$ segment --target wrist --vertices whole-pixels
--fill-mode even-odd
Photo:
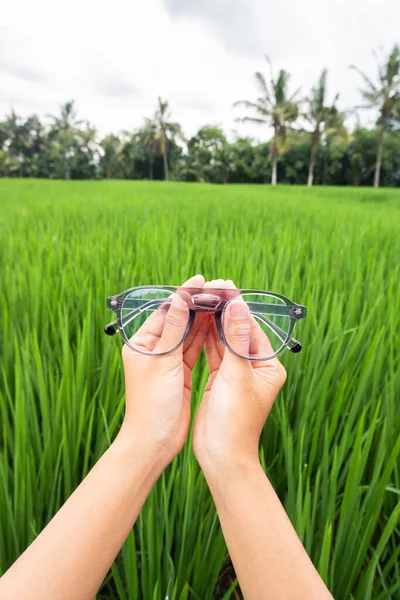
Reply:
[[[204,473],[209,488],[218,511],[225,508],[231,510],[233,503],[243,496],[249,489],[256,489],[258,482],[265,481],[266,476],[259,461],[250,460],[248,461],[236,461],[211,469]]]
[[[213,456],[208,458],[203,457],[199,464],[210,487],[215,484],[225,485],[232,481],[252,473],[262,471],[262,467],[258,455],[254,455],[232,456],[232,454],[217,457]]]
[[[139,468],[156,479],[158,478],[172,460],[166,448],[143,440],[138,436],[126,431],[122,427],[112,444],[113,451],[118,457],[119,461],[133,470]]]

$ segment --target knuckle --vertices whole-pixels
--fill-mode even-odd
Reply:
[[[227,385],[235,389],[239,386],[239,388],[243,393],[245,392],[246,396],[251,395],[254,385],[253,371],[248,362],[242,359],[237,359],[233,357],[234,369],[232,364],[228,365],[223,361],[219,370],[219,372],[222,378]]]
[[[182,328],[186,324],[187,320],[186,315],[183,310],[173,309],[175,310],[170,310],[166,318],[164,327],[173,329],[178,328]]]
[[[245,322],[246,323],[242,323],[236,324],[234,325],[231,330],[230,335],[237,340],[241,341],[245,341],[249,338],[251,327],[250,329],[250,324]]]
[[[133,336],[129,341],[132,347],[125,343],[122,348],[121,353],[123,361],[131,361],[132,359],[136,359],[141,355],[135,349],[141,346],[146,347],[144,343],[141,343],[142,339]]]

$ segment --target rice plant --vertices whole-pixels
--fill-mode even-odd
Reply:
[[[305,547],[337,600],[398,600],[400,596],[400,410],[400,193],[395,190],[245,186],[213,186],[192,184],[133,182],[77,182],[0,180],[0,576],[48,522],[112,441],[123,417],[124,393],[119,339],[105,337],[102,326],[109,320],[105,296],[141,284],[179,284],[192,274],[233,279],[237,285],[281,292],[308,306],[308,317],[295,332],[305,348],[300,355],[282,355],[289,377],[266,423],[260,445],[260,458]],[[98,599],[145,600],[208,600],[241,598],[209,491],[192,451],[190,438],[183,451],[160,478],[99,592]],[[203,354],[194,372],[193,415],[208,374]]]

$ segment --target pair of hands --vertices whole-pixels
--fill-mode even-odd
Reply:
[[[217,465],[233,464],[239,465],[258,462],[258,442],[262,429],[276,396],[286,379],[285,369],[276,358],[266,362],[252,362],[238,357],[225,348],[218,334],[213,317],[210,313],[198,313],[189,338],[172,353],[165,355],[147,356],[133,351],[125,345],[122,352],[126,387],[126,408],[124,421],[119,435],[135,440],[144,451],[157,458],[163,469],[180,452],[187,436],[190,422],[190,406],[192,386],[192,370],[203,346],[205,346],[210,375],[204,393],[194,424],[193,445],[196,458],[205,473],[210,473]],[[232,303],[226,320],[231,346],[238,351],[249,343],[270,348],[268,339],[248,312],[246,304]],[[179,337],[179,328],[183,326],[178,307],[172,304],[166,316],[159,344]],[[233,282],[221,279],[205,282],[203,275],[196,275],[187,281],[183,286],[235,289]]]

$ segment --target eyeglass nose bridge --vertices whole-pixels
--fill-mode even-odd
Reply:
[[[205,294],[196,294],[191,296],[191,300],[194,306],[197,311],[208,312],[215,312],[222,302],[222,298],[216,295],[204,293]]]

